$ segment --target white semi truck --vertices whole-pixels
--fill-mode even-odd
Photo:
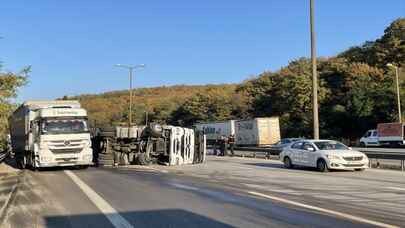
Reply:
[[[70,166],[77,166],[85,168],[93,163],[93,152],[91,142],[90,133],[87,124],[87,113],[85,109],[82,109],[78,101],[57,100],[55,101],[28,101],[22,104],[10,117],[10,127],[11,143],[17,165],[21,170],[28,166],[35,169],[43,167]]]

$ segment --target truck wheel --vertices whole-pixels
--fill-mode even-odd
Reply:
[[[135,160],[135,163],[139,165],[148,165],[152,162],[151,161],[149,157],[146,153],[139,153]]]
[[[16,157],[16,164],[18,169],[25,169],[26,167],[26,160],[25,156],[21,156],[19,155],[17,156]]]

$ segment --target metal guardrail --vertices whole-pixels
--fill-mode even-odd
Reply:
[[[369,157],[367,158],[382,159],[393,160],[397,160],[401,161],[401,170],[405,172],[405,149],[391,148],[356,148],[358,147],[352,149],[365,153]],[[265,155],[267,159],[268,158],[272,155],[279,155],[280,151],[275,149],[270,148],[248,147],[236,147],[235,150],[238,151],[242,151],[251,152],[253,153],[253,157],[256,157],[256,153],[260,153]]]

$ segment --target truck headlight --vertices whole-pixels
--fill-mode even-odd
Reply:
[[[90,161],[94,158],[93,157],[90,153],[90,155],[85,155],[83,156],[83,160]]]
[[[48,144],[46,143],[40,143],[39,146],[40,149],[47,149],[48,148]]]
[[[50,162],[52,159],[52,157],[45,156],[41,156],[40,159],[41,162]]]

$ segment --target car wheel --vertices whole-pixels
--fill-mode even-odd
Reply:
[[[321,172],[328,172],[329,170],[325,161],[321,159],[322,160],[318,160],[317,165],[317,169]]]
[[[358,168],[360,169],[355,169],[355,171],[365,171],[365,169],[363,168]]]
[[[365,143],[363,142],[361,142],[360,145],[362,147],[367,147]]]
[[[285,157],[284,160],[284,167],[288,169],[293,168],[293,165],[290,158],[289,157]]]

